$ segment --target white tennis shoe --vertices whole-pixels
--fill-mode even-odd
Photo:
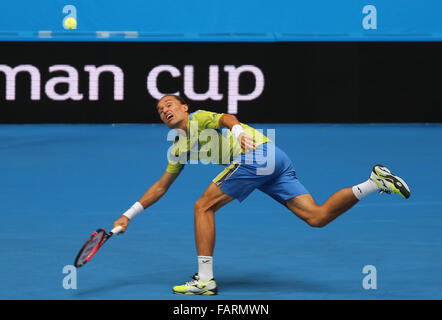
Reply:
[[[407,199],[410,197],[410,190],[406,182],[401,178],[399,176],[393,175],[389,169],[381,165],[377,164],[373,168],[370,178],[371,181],[375,182],[379,189],[381,193],[385,193],[389,194],[392,193],[396,193]]]
[[[173,292],[177,294],[196,295],[216,295],[218,290],[216,283],[214,279],[212,279],[205,283],[200,280],[198,274],[195,274],[192,279],[192,280],[187,282],[183,285],[173,286]]]

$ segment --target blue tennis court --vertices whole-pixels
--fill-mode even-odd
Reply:
[[[254,125],[258,129],[276,128],[276,144],[290,156],[300,179],[319,204],[338,189],[354,185],[367,179],[374,164],[383,164],[408,181],[412,194],[408,201],[396,195],[371,195],[325,228],[317,229],[310,227],[268,196],[256,191],[240,205],[236,200],[217,212],[217,240],[214,258],[214,272],[220,291],[216,299],[230,300],[323,299],[442,299],[442,201],[438,187],[442,179],[442,126],[421,124],[315,125]],[[197,270],[193,223],[193,204],[223,167],[214,165],[188,165],[169,191],[159,202],[132,221],[126,234],[112,238],[90,263],[77,271],[77,289],[63,289],[64,267],[72,264],[79,248],[95,229],[103,227],[109,230],[115,220],[147,190],[164,172],[169,143],[166,139],[167,127],[159,125],[0,125],[0,203],[2,222],[0,237],[0,299],[91,299],[206,300],[210,297],[172,295],[172,286],[189,280]],[[367,290],[362,286],[365,275],[362,271],[367,264],[376,267],[377,289]]]

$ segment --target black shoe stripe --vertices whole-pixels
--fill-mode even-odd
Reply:
[[[408,199],[410,195],[410,193],[402,182],[399,181],[395,176],[391,175],[386,175],[388,176],[384,176],[384,178],[394,184],[394,185],[401,193],[404,197]],[[400,183],[400,186],[397,184]]]
[[[382,167],[386,168],[382,165],[378,164],[374,166],[372,171],[377,175],[381,177],[394,184],[395,187],[400,191],[403,196],[407,199],[410,197],[410,191],[406,188],[404,184],[397,179],[393,174],[388,174],[384,175],[384,174],[376,172],[376,167],[377,167],[383,168]],[[398,184],[399,182],[401,185],[400,187]]]

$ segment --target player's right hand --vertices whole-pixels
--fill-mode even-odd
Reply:
[[[114,228],[121,225],[122,229],[121,233],[124,233],[126,230],[130,221],[126,216],[122,215],[121,217],[114,222]]]

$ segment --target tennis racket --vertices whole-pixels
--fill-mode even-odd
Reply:
[[[122,230],[122,226],[116,226],[112,231],[108,233],[102,228],[99,229],[92,234],[82,247],[76,257],[74,265],[78,268],[82,266],[86,263],[95,255],[99,248],[101,248],[108,239],[112,237],[112,235],[120,233]]]

